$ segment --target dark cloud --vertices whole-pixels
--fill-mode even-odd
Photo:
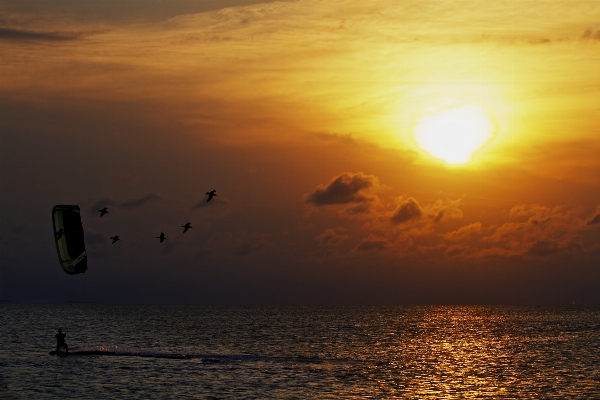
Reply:
[[[15,227],[9,229],[5,228],[0,230],[0,245],[9,245],[15,242],[21,241],[27,237],[27,231],[25,228],[26,224],[22,224]]]
[[[466,240],[471,236],[480,234],[482,231],[482,224],[479,222],[478,222],[462,227],[455,231],[449,232],[444,235],[444,239],[452,242],[456,242]]]
[[[339,204],[358,203],[369,202],[373,200],[373,196],[368,196],[361,192],[374,186],[378,179],[372,175],[366,175],[362,173],[353,173],[345,172],[333,178],[325,185],[320,185],[311,193],[305,196],[305,202],[319,206]]]
[[[156,201],[161,199],[161,197],[155,194],[149,194],[141,198],[135,199],[133,199],[116,204],[120,207],[126,208],[127,209],[131,209],[139,207],[150,202]]]
[[[250,234],[243,232],[228,232],[215,235],[208,241],[212,252],[223,253],[233,256],[243,257],[253,255],[262,252],[272,245],[265,234],[257,233]]]
[[[600,214],[596,214],[592,219],[587,222],[587,225],[592,225],[599,224],[600,222]]]
[[[231,254],[237,256],[246,256],[262,251],[265,247],[265,243],[259,242],[245,242],[240,244],[236,247],[232,249]]]
[[[424,207],[424,213],[433,218],[434,222],[446,221],[448,220],[461,219],[463,215],[462,211],[458,207],[461,200],[449,201],[441,200],[437,200],[434,204],[428,205]]]
[[[111,1],[83,0],[66,0],[58,1],[36,0],[2,0],[3,11],[9,10],[15,12],[50,14],[54,13],[62,15],[67,14],[78,20],[98,20],[123,23],[143,21],[155,22],[187,14],[198,13],[230,7],[244,6],[263,3],[268,1],[262,0],[181,0],[165,2],[161,1],[149,2],[145,0]]]
[[[551,241],[543,240],[538,240],[531,246],[527,252],[528,255],[537,256],[542,256],[542,257],[551,255],[557,252],[559,249],[557,244]]]
[[[84,234],[85,239],[85,243],[91,245],[99,244],[103,244],[106,243],[106,238],[102,234],[91,231],[86,231]]]
[[[350,237],[346,232],[344,228],[336,228],[334,229],[326,229],[323,233],[316,237],[320,247],[321,246],[336,246],[348,239]]]
[[[44,41],[62,41],[77,40],[83,35],[77,32],[44,32],[4,28],[0,28],[0,39],[4,40],[25,41],[39,40]]]
[[[446,251],[446,256],[451,257],[467,253],[469,249],[470,248],[466,245],[452,245],[454,246],[449,246]]]
[[[24,231],[25,225],[22,225],[15,227],[10,230],[9,232],[12,234],[19,234]]]
[[[385,249],[390,245],[389,241],[384,238],[379,238],[371,236],[361,241],[361,243],[357,246],[355,250],[364,252],[377,251],[381,251]]]
[[[214,207],[216,206],[221,207],[226,206],[230,203],[228,201],[222,198],[218,197],[213,197],[213,198],[209,203],[207,200],[208,196],[205,196],[205,197],[192,206],[192,210],[208,207]]]
[[[440,211],[434,218],[434,222],[439,222],[444,216],[444,211]]]
[[[161,244],[161,254],[164,255],[168,255],[172,253],[174,251],[182,246],[182,242],[176,240],[182,236],[180,235],[179,237],[174,240],[169,240],[164,243]]]
[[[586,29],[583,34],[582,37],[584,39],[600,40],[600,29],[598,30],[594,33],[592,29]]]
[[[353,216],[370,213],[371,209],[371,204],[369,203],[362,203],[357,205],[349,207],[345,208],[342,214],[346,214],[348,216]]]
[[[100,209],[104,207],[108,207],[110,212],[110,207],[124,208],[127,209],[134,209],[142,206],[148,203],[163,199],[160,195],[153,194],[149,194],[139,198],[119,202],[109,199],[105,199],[97,201],[93,206],[88,209],[88,213],[91,215],[95,215]]]
[[[354,139],[351,134],[330,133],[328,132],[318,132],[314,134],[318,138],[325,141],[337,142],[350,145],[356,145],[356,141]]]
[[[390,219],[393,224],[399,224],[408,221],[412,219],[419,218],[423,214],[423,210],[419,204],[414,198],[410,197],[401,203],[394,212]]]

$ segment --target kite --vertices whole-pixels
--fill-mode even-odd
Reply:
[[[80,209],[78,205],[55,205],[52,212],[54,235],[59,261],[65,272],[70,275],[84,273],[87,269],[87,256],[85,248],[84,236],[80,213]]]

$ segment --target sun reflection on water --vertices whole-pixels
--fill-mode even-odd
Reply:
[[[250,307],[23,305],[0,305],[0,311],[9,333],[0,338],[0,358],[4,364],[0,372],[0,389],[3,376],[10,377],[7,388],[29,398],[74,397],[84,399],[132,397],[143,394],[144,398],[252,398],[325,398],[329,399],[396,398],[423,399],[458,398],[600,398],[600,307],[494,307],[472,306],[384,307]],[[50,357],[42,350],[51,344],[48,329],[56,320],[58,314],[64,327],[69,326],[69,344],[82,346],[123,344],[128,350],[111,357],[94,356]],[[51,396],[40,396],[40,388],[52,388]],[[61,384],[56,386],[56,376],[61,376]]]

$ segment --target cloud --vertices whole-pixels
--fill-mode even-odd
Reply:
[[[168,255],[170,254],[177,249],[181,247],[183,243],[181,241],[175,240],[173,241],[168,241],[165,243],[161,244],[161,254],[164,255]]]
[[[388,249],[383,256],[395,255],[401,257],[417,256],[435,258],[445,254],[446,258],[459,257],[471,259],[504,258],[512,257],[529,258],[569,257],[573,258],[593,256],[597,241],[594,231],[586,227],[592,222],[600,224],[600,210],[596,210],[592,219],[584,218],[583,208],[549,207],[537,204],[524,204],[515,206],[505,212],[498,225],[485,226],[483,222],[477,221],[447,232],[444,225],[435,222],[449,218],[463,218],[463,213],[457,206],[459,201],[446,201],[440,200],[428,205],[421,205],[413,198],[403,199],[393,213],[385,212],[376,220],[382,222],[396,220],[402,228],[398,230],[385,230],[385,224],[366,224],[361,227],[369,233],[369,237],[363,240],[354,250],[365,251]],[[444,216],[439,216],[443,210]],[[413,224],[406,223],[414,220]]]
[[[386,238],[376,237],[370,234],[370,236],[362,240],[359,244],[355,249],[355,251],[365,252],[380,251],[387,249],[390,245],[390,242]]]
[[[433,218],[434,222],[438,222],[456,219],[462,219],[463,215],[462,211],[458,207],[460,200],[456,200],[448,201],[440,199],[431,205],[425,207],[425,212]]]
[[[353,138],[351,134],[332,133],[328,132],[316,132],[314,135],[318,138],[324,141],[332,142],[336,142],[349,145],[356,145],[357,143],[355,139]]]
[[[85,243],[91,245],[102,244],[106,243],[106,239],[105,238],[102,234],[91,231],[90,232],[89,230],[84,233]]]
[[[516,219],[521,218],[526,218],[528,222],[536,225],[543,225],[553,218],[553,214],[557,214],[560,210],[559,206],[553,209],[538,204],[526,205],[523,204],[512,207],[508,214],[510,218]]]
[[[0,246],[11,246],[18,242],[21,242],[29,237],[28,233],[28,229],[26,229],[27,224],[21,224],[12,228],[0,227]]]
[[[3,1],[2,7],[14,12],[30,12],[34,11],[40,14],[59,15],[68,15],[77,20],[98,20],[110,23],[155,22],[164,21],[182,15],[199,14],[226,8],[241,7],[256,4],[265,3],[265,0],[180,0],[172,2],[148,2],[144,0],[131,0],[120,2],[92,1],[34,1],[22,0],[10,1]]]
[[[585,221],[580,214],[580,209],[569,209],[562,207],[549,207],[537,204],[527,205],[523,204],[512,207],[506,216],[513,221],[506,222],[498,226],[493,226],[488,229],[488,234],[482,238],[479,244],[481,248],[480,254],[500,256],[513,256],[522,255],[538,257],[546,257],[561,254],[567,254],[576,255],[590,252],[590,246],[586,244]]]
[[[348,217],[350,217],[367,214],[371,211],[371,203],[364,203],[360,204],[344,208],[342,212],[342,214]]]
[[[559,247],[557,243],[552,241],[546,240],[537,240],[531,245],[527,251],[528,255],[536,256],[540,256],[542,257],[552,255],[559,251]]]
[[[97,201],[93,206],[88,209],[88,213],[91,215],[97,214],[98,210],[104,207],[113,207],[129,209],[134,209],[142,206],[148,203],[163,199],[160,195],[152,194],[148,194],[143,197],[119,202],[109,199],[105,199]]]
[[[596,209],[594,213],[594,216],[589,220],[588,220],[586,224],[589,225],[593,225],[600,224],[600,204]]]
[[[448,241],[455,242],[462,241],[467,239],[473,235],[481,234],[482,230],[482,225],[479,221],[471,224],[464,226],[455,231],[444,234],[444,239]]]
[[[24,231],[25,229],[25,224],[21,224],[21,225],[15,227],[9,230],[9,233],[17,235]]]
[[[118,203],[118,206],[128,209],[131,209],[139,207],[150,202],[156,201],[161,199],[161,197],[155,194],[149,194],[145,196],[137,199],[134,199]]]
[[[600,40],[600,29],[598,30],[594,33],[593,30],[588,28],[588,29],[585,30],[582,36],[583,39]]]
[[[402,224],[412,220],[432,221],[435,223],[448,220],[457,219],[461,219],[463,215],[462,211],[458,208],[459,200],[448,201],[446,200],[438,200],[432,204],[422,205],[414,198],[410,197],[406,199],[400,197],[396,200],[400,202],[389,218],[390,222],[396,225]],[[389,216],[389,212],[382,213]]]
[[[76,32],[43,32],[26,30],[22,30],[6,28],[0,28],[0,39],[4,40],[23,41],[30,41],[34,40],[47,41],[67,41],[79,39],[84,34]]]
[[[319,185],[312,193],[305,195],[305,202],[320,206],[355,203],[361,203],[372,202],[376,196],[370,196],[364,193],[368,189],[379,183],[377,179],[374,175],[366,175],[360,172],[355,173],[344,172],[333,178],[325,185]]]
[[[408,221],[414,219],[420,218],[423,214],[423,210],[417,201],[414,198],[410,197],[401,203],[400,203],[389,220],[395,224],[400,224]]]
[[[318,242],[319,246],[336,246],[340,244],[350,238],[350,234],[349,236],[344,228],[338,227],[340,228],[327,229],[322,233],[316,237]]]
[[[205,196],[205,197],[192,206],[192,210],[194,210],[207,207],[222,207],[226,206],[230,204],[229,201],[226,200],[220,197],[213,197],[209,204],[207,201],[208,196]]]
[[[592,225],[599,224],[600,222],[600,214],[597,214],[591,219],[587,222],[587,225]]]
[[[469,246],[460,244],[462,245],[452,245],[448,247],[445,253],[447,257],[452,257],[464,254],[468,252],[469,250]]]
[[[260,233],[235,232],[237,233],[228,232],[214,235],[208,242],[212,251],[228,254],[232,256],[241,257],[250,256],[264,251],[273,244],[268,239],[267,235]]]

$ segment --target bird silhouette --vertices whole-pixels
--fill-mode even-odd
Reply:
[[[185,233],[188,229],[193,228],[191,225],[192,224],[188,222],[183,226],[182,226],[184,229],[183,233]]]
[[[107,207],[105,207],[100,210],[97,211],[101,213],[100,216],[101,217],[108,213],[109,213],[107,209]]]
[[[112,244],[116,243],[117,241],[121,240],[118,235],[110,238],[111,240],[112,238]]]
[[[168,240],[165,236],[163,232],[162,231],[159,237],[155,237],[159,239],[160,239],[160,243],[161,243],[165,240]]]
[[[204,193],[209,196],[208,197],[207,202],[208,202],[215,196],[217,196],[216,191],[217,190],[212,190],[209,192]]]

